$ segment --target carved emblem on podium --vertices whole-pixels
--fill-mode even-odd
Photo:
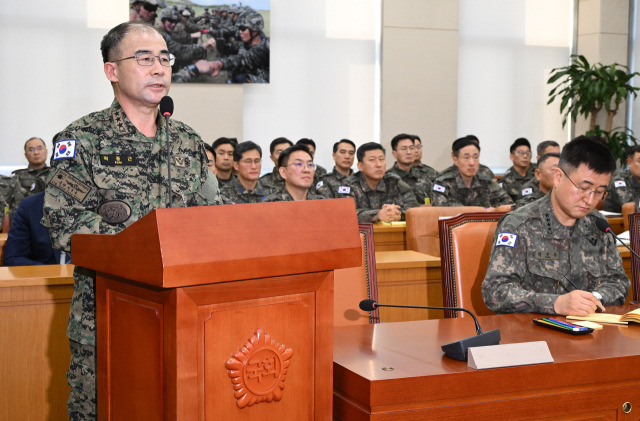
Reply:
[[[225,366],[233,384],[234,394],[238,407],[242,408],[263,402],[279,401],[282,397],[287,370],[290,364],[289,360],[293,354],[293,350],[273,340],[262,328],[258,328],[248,342],[244,344],[240,350],[233,354],[231,358],[226,361]]]

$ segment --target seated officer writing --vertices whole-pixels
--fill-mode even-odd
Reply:
[[[544,198],[505,215],[498,225],[487,273],[482,285],[482,295],[489,309],[498,313],[531,312],[568,315],[583,315],[595,312],[597,308],[604,309],[604,305],[622,305],[631,284],[622,267],[622,262],[613,237],[600,231],[594,222],[603,216],[593,209],[606,194],[615,162],[608,148],[596,138],[579,137],[566,145],[563,149],[558,167],[554,171],[554,188]]]

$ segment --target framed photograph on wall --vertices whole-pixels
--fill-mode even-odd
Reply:
[[[245,0],[238,3],[231,3],[227,0],[185,0],[181,1],[163,0],[130,0],[130,21],[141,20],[153,24],[160,32],[166,41],[169,52],[175,56],[175,62],[172,67],[172,83],[269,83],[270,41],[270,0]]]

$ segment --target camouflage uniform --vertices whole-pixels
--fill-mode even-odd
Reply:
[[[427,165],[421,163],[417,165],[413,165],[412,170],[415,169],[421,175],[417,176],[421,179],[427,179],[432,182],[436,179],[438,175],[437,171],[433,168]]]
[[[4,220],[4,216],[8,211],[8,206],[2,194],[0,194],[0,232],[2,229]]]
[[[138,131],[125,114],[118,102],[114,100],[110,108],[90,114],[74,122],[53,138],[55,143],[51,173],[45,192],[44,221],[49,230],[54,249],[70,252],[71,235],[78,233],[116,234],[154,209],[168,207],[165,119],[158,114],[156,123],[158,128],[155,138],[148,138]],[[73,349],[81,349],[82,355],[73,355],[68,376],[71,388],[69,411],[71,419],[84,419],[81,414],[95,414],[96,395],[89,396],[89,390],[95,390],[95,360],[96,331],[95,322],[95,271],[76,266],[74,273],[74,292],[71,303],[67,333]],[[170,130],[173,140],[171,144],[173,158],[171,166],[173,207],[221,204],[217,183],[207,166],[207,158],[200,136],[189,127],[175,120],[170,120]]]
[[[602,208],[606,211],[621,212],[622,204],[629,202],[634,202],[640,195],[640,184],[630,172],[627,168],[623,170],[619,170],[614,174],[608,187],[609,193]]]
[[[174,66],[172,68],[174,72],[178,73],[184,67],[200,59],[207,59],[207,51],[202,46],[193,44],[187,44],[177,41],[172,33],[168,32],[162,26],[157,29],[163,37],[167,45],[168,51],[176,57]]]
[[[184,67],[177,72],[173,73],[171,79],[172,82],[181,83],[186,83],[191,82],[197,79],[200,73],[195,64],[191,64],[185,67]]]
[[[493,173],[489,167],[482,164],[479,165],[478,175],[484,175],[489,178],[493,179],[495,178],[495,174]],[[449,174],[450,173],[454,173],[459,172],[457,166],[453,165],[438,173],[438,177]]]
[[[415,196],[409,185],[402,181],[398,175],[391,173],[386,173],[379,182],[375,190],[372,190],[365,179],[361,171],[345,179],[350,189],[350,194],[355,200],[356,211],[359,222],[378,222],[378,213],[384,204],[392,204],[399,205],[403,221],[405,218],[405,212],[409,208],[418,206]]]
[[[321,176],[319,181],[315,187],[318,194],[326,198],[330,198],[349,197],[350,188],[345,184],[348,176],[346,176],[340,172],[334,167],[332,172]],[[351,169],[350,176],[353,172]]]
[[[296,201],[291,195],[286,188],[271,194],[264,199],[264,202],[271,202],[292,201]],[[306,200],[318,200],[325,199],[324,197],[317,194],[315,194],[310,191],[308,191]]]
[[[232,56],[220,59],[223,65],[223,69],[228,71],[235,75],[240,74],[245,74],[248,76],[253,76],[253,82],[261,83],[265,83],[269,82],[270,54],[270,43],[269,38],[264,37],[260,43],[248,48],[242,53]]]
[[[44,191],[47,179],[51,168],[46,166],[45,167],[38,169],[27,168],[14,171],[11,179],[10,190],[5,197],[10,208],[10,210],[17,210],[20,201],[26,197],[36,193]]]
[[[524,176],[520,175],[513,166],[508,169],[499,181],[499,185],[505,190],[514,201],[518,200],[523,185],[532,178],[535,180],[534,172],[536,167],[532,163],[527,170]]]
[[[622,266],[622,261],[612,236],[604,234],[595,227],[595,219],[603,216],[595,210],[572,226],[563,226],[555,216],[549,195],[539,201],[505,215],[500,222],[497,228],[487,273],[482,285],[482,294],[485,302],[492,311],[499,313],[528,312],[554,314],[554,303],[557,297],[574,289],[566,279],[570,279],[581,290],[598,292],[603,296],[602,303],[606,306],[624,304],[630,283]]]
[[[285,183],[284,179],[283,179],[278,170],[278,169],[274,168],[272,172],[267,174],[263,175],[259,180],[264,187],[273,189],[275,191],[284,189]]]
[[[393,173],[397,175],[407,184],[411,187],[416,197],[417,202],[420,204],[425,204],[427,198],[430,204],[430,193],[432,189],[432,180],[423,176],[421,171],[412,166],[409,171],[405,171],[399,168],[399,167],[396,161],[393,166],[386,173]]]
[[[457,170],[456,173],[449,173],[438,177],[434,182],[432,196],[432,204],[435,206],[471,206],[494,207],[502,205],[512,205],[513,201],[507,193],[492,179],[484,175],[478,174],[474,176],[471,183],[471,187],[467,187],[464,182],[460,174]]]
[[[222,199],[225,204],[259,203],[264,201],[270,194],[274,193],[273,189],[265,187],[258,180],[255,187],[253,190],[246,190],[238,178],[237,177],[220,188]]]
[[[6,176],[0,174],[0,196],[4,197],[5,198],[7,197],[11,189],[11,177]]]
[[[220,188],[234,180],[237,179],[237,175],[232,173],[228,179],[222,179],[216,176],[217,181]]]
[[[513,209],[516,209],[528,204],[541,198],[547,195],[541,191],[539,186],[539,182],[534,178],[533,180],[530,180],[522,186],[519,197],[514,206]]]

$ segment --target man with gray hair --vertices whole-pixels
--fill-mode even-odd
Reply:
[[[69,252],[72,235],[78,233],[117,234],[155,208],[196,206],[221,204],[217,182],[207,167],[207,156],[200,136],[187,125],[172,119],[169,123],[170,147],[168,152],[166,120],[158,111],[159,102],[169,91],[174,58],[160,33],[151,26],[140,22],[126,22],[110,30],[104,37],[101,44],[105,75],[111,83],[115,98],[110,108],[89,114],[72,123],[54,137],[51,175],[45,191],[44,216],[55,249]],[[71,302],[67,335],[70,339],[71,359],[67,378],[71,389],[68,405],[70,420],[96,420],[96,335],[95,312],[95,271],[76,266],[74,273],[74,294]],[[170,191],[168,183],[168,154],[170,158],[172,182]]]

